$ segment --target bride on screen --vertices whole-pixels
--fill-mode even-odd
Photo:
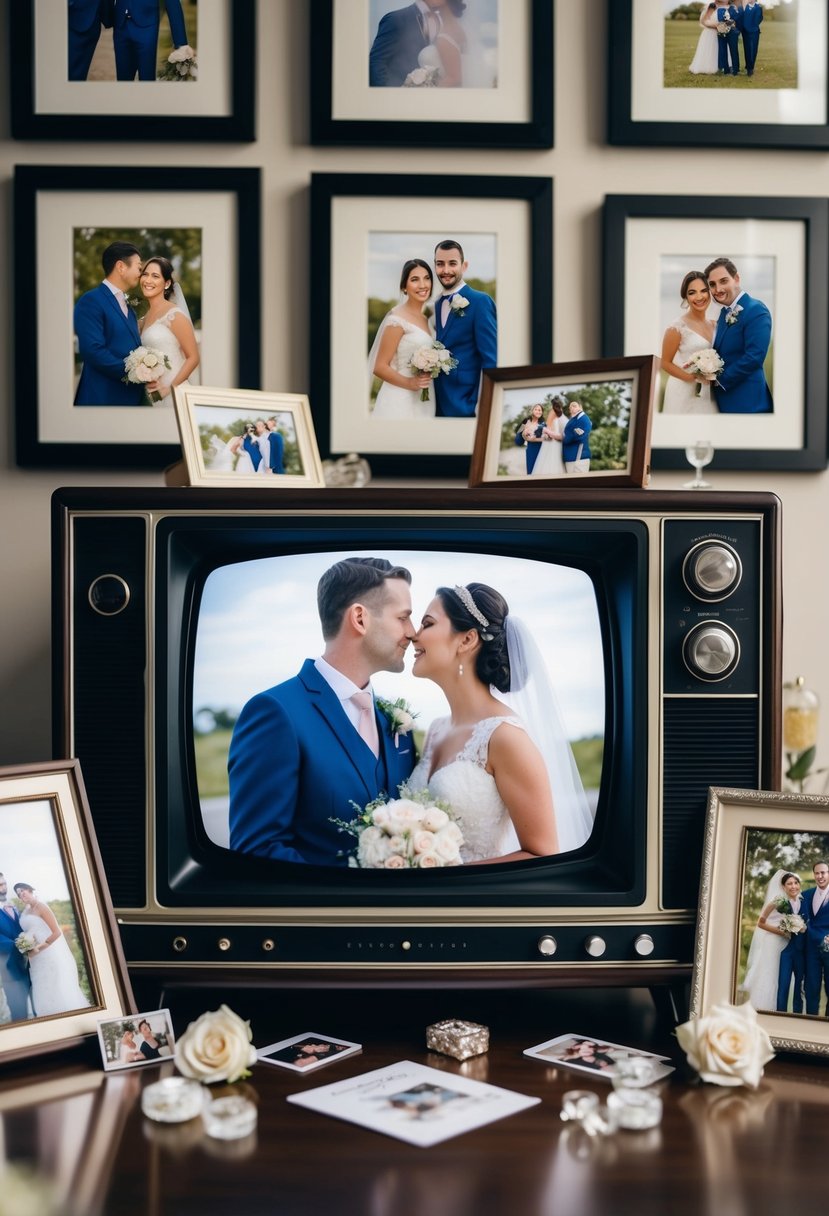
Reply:
[[[432,795],[447,801],[459,817],[465,843],[460,855],[465,863],[504,861],[552,855],[581,847],[591,833],[593,818],[560,718],[543,659],[527,627],[510,615],[507,603],[497,590],[481,583],[439,588],[426,610],[414,642],[413,675],[438,683],[449,703],[450,716],[431,723],[422,755],[407,784],[413,790],[428,788]]]
[[[26,907],[19,917],[23,932],[32,936],[37,944],[27,955],[30,970],[31,998],[35,1016],[40,1017],[88,1007],[90,1003],[79,987],[77,966],[68,943],[50,907],[38,899],[33,888],[27,883],[15,883],[14,891]]]
[[[174,282],[172,264],[166,257],[154,256],[147,260],[142,270],[139,283],[142,292],[150,307],[139,323],[142,344],[167,356],[170,365],[157,380],[147,385],[148,392],[160,394],[162,404],[169,395],[172,387],[188,380],[194,381],[194,374],[200,362],[198,344],[184,296],[178,283]]]

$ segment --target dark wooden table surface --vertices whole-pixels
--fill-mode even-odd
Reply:
[[[259,1108],[258,1132],[245,1141],[224,1143],[206,1138],[199,1120],[180,1126],[153,1125],[140,1112],[140,1090],[161,1076],[158,1066],[103,1075],[96,1050],[9,1067],[0,1074],[1,1147],[18,1183],[52,1186],[71,1216],[208,1216],[212,1213],[252,1216],[330,1213],[342,1216],[617,1216],[621,1213],[753,1216],[790,1211],[800,1195],[822,1204],[829,1139],[829,1064],[806,1056],[780,1056],[769,1065],[759,1091],[692,1084],[683,1067],[659,1089],[665,1104],[663,1124],[652,1131],[589,1139],[577,1127],[560,1122],[561,1096],[569,1088],[588,1088],[606,1097],[608,1084],[525,1058],[523,1049],[558,1034],[579,1033],[669,1054],[681,1065],[671,1026],[660,1021],[647,991],[610,989],[556,992],[246,991],[166,994],[177,1033],[202,1011],[225,1001],[250,1021],[260,1046],[308,1029],[364,1043],[364,1052],[306,1076],[259,1064],[249,1080],[233,1088],[252,1096]],[[539,1106],[425,1150],[288,1104],[285,1096],[393,1063],[406,1058],[541,1098]],[[450,1016],[489,1024],[492,1042],[488,1054],[462,1064],[425,1050],[426,1025]],[[46,1216],[41,1200],[14,1208],[20,1216]],[[4,1212],[5,1184],[0,1177],[0,1211]]]

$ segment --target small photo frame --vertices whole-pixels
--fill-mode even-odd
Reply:
[[[286,489],[323,487],[324,481],[308,398],[300,395],[201,387],[183,384],[172,390],[184,461],[168,472],[168,484]]]
[[[135,1006],[77,759],[0,769],[0,1060],[69,1048],[96,1031],[99,1020],[131,1016]]]
[[[524,481],[530,484],[557,482],[568,488],[603,486],[645,486],[650,474],[650,425],[659,360],[650,355],[623,358],[485,370],[469,479],[470,486]]]
[[[652,1062],[653,1067],[648,1077],[649,1084],[670,1074],[674,1070],[668,1057],[596,1038],[571,1034],[564,1034],[525,1050],[523,1054],[546,1063],[593,1076],[598,1076],[612,1081],[619,1063],[639,1059]]]
[[[138,1067],[149,1064],[157,1064],[173,1057],[175,1053],[175,1039],[169,1010],[161,1009],[118,1018],[103,1020],[98,1023],[97,1029],[104,1070],[110,1071]]]
[[[829,973],[829,897],[815,912],[816,891],[829,888],[829,796],[712,788],[709,795],[701,876],[696,945],[691,994],[691,1017],[705,1016],[715,1004],[749,1002],[757,1009],[759,1022],[777,1049],[829,1056],[829,1025],[826,990]]]
[[[259,1061],[296,1072],[307,1073],[362,1051],[362,1044],[342,1040],[326,1035],[320,1035],[313,1032],[304,1032],[257,1050],[257,1057]]]

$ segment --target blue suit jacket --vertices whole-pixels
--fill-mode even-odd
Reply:
[[[567,421],[562,438],[562,453],[564,462],[575,461],[579,459],[589,459],[591,455],[589,444],[589,435],[592,428],[592,423],[586,414],[582,412]],[[583,434],[577,434],[579,430]]]
[[[262,459],[262,455],[257,442],[251,439],[250,435],[246,435],[243,441],[243,446],[250,456],[255,471],[257,471]]]
[[[369,57],[369,86],[374,87],[401,87],[407,75],[418,66],[418,54],[427,44],[428,40],[420,23],[419,11],[414,3],[408,7],[388,13],[381,18]]]
[[[764,304],[744,293],[735,306],[740,309],[733,324],[726,324],[724,308],[720,313],[714,337],[714,346],[724,361],[725,366],[718,376],[719,385],[712,386],[718,410],[723,413],[760,413],[773,412],[773,402],[763,369],[771,338],[772,326],[771,314]]]
[[[411,734],[401,735],[396,748],[386,716],[377,712],[380,756],[376,759],[345,714],[340,701],[310,659],[306,660],[298,676],[254,696],[244,707],[235,725],[228,760],[230,787],[230,848],[280,860],[326,865],[347,864],[339,854],[352,848],[355,840],[331,823],[331,817],[347,821],[355,817],[352,801],[363,807],[385,789],[392,797],[414,768],[415,755]]]
[[[112,0],[68,0],[68,28],[70,32],[84,33],[90,30],[94,25],[98,27],[102,24],[108,28],[112,25],[113,16],[112,11]]]
[[[741,10],[742,16],[742,31],[744,35],[748,34],[759,33],[759,27],[763,20],[763,10],[760,4],[755,3],[750,10],[744,6]]]
[[[514,441],[515,446],[525,446],[526,470],[527,474],[531,474],[541,449],[542,444],[526,442],[523,437],[523,429],[527,422],[524,422],[516,433]],[[543,421],[535,427],[535,433],[536,437],[540,438],[544,425]]]
[[[440,374],[434,382],[437,417],[473,417],[476,411],[480,387],[480,376],[483,368],[494,368],[497,364],[497,318],[495,302],[486,293],[464,286],[457,293],[470,301],[463,311],[450,310],[445,328],[441,323],[442,301],[439,297],[435,304],[435,338],[444,344],[458,361],[458,366],[447,374]]]
[[[9,974],[15,979],[28,981],[28,965],[24,957],[14,945],[15,940],[22,931],[18,915],[16,911],[13,918],[0,909],[0,955],[7,954],[7,965]]]
[[[74,325],[83,366],[74,402],[76,406],[90,405],[113,406],[138,406],[144,402],[144,389],[142,385],[123,383],[125,357],[141,343],[137,321],[131,309],[125,318],[118,301],[108,287],[103,283],[80,297],[75,306]]]
[[[277,431],[272,431],[269,436],[269,440],[270,460],[269,465],[270,469],[273,474],[284,474],[284,440],[282,435]]]
[[[160,22],[160,8],[158,0],[114,0],[113,22],[116,31],[123,30],[128,22],[139,29],[158,30]],[[173,41],[176,47],[187,45],[188,41],[185,23],[180,0],[164,0]]]

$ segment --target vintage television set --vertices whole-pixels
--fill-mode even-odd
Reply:
[[[781,671],[780,504],[773,494],[521,487],[406,488],[310,491],[167,489],[60,489],[53,495],[55,754],[79,757],[127,959],[134,975],[203,982],[213,976],[286,984],[665,984],[689,977],[708,786],[779,788]],[[595,813],[592,831],[579,847],[557,856],[452,868],[392,870],[292,864],[237,853],[228,848],[226,755],[234,718],[247,697],[291,674],[322,649],[314,601],[318,574],[341,555],[383,555],[412,569],[415,620],[440,584],[477,580],[501,587],[514,609],[529,616],[550,668]],[[429,682],[379,673],[373,685],[385,695],[405,694],[427,721],[441,710]]]

